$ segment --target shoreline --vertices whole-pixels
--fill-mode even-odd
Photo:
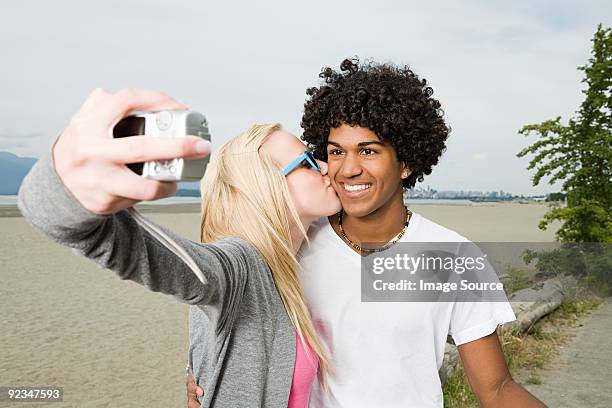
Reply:
[[[528,206],[548,207],[551,203],[546,202],[524,201],[475,201],[468,203],[461,202],[456,204],[445,202],[430,202],[424,198],[423,203],[411,201],[406,204],[410,208],[415,207],[419,208],[434,207],[450,207],[454,208],[461,207],[478,207],[515,205]],[[134,207],[142,213],[164,213],[179,214],[183,213],[188,214],[200,212],[201,206],[198,201],[193,203],[179,203],[157,204],[151,204],[145,203],[138,204]],[[0,218],[5,218],[22,217],[22,216],[16,204],[0,204]]]
[[[171,204],[138,204],[134,207],[141,213],[159,213],[182,214],[199,213],[201,208],[200,203],[173,203]],[[0,218],[6,218],[23,217],[16,205],[0,205]]]

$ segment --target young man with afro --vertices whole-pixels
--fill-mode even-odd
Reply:
[[[361,258],[376,250],[361,243],[380,243],[378,247],[387,248],[399,242],[468,242],[466,238],[409,210],[403,203],[403,191],[430,174],[444,150],[450,129],[444,121],[440,103],[432,97],[433,89],[409,68],[348,59],[342,62],[339,71],[325,67],[320,74],[322,85],[308,89],[302,122],[303,138],[318,159],[327,161],[331,182],[341,201],[343,209],[339,214],[318,222],[309,229],[310,246],[304,245],[300,250],[301,279],[308,304],[320,338],[329,350],[334,370],[328,378],[328,391],[316,380],[310,398],[310,407],[443,407],[443,396],[438,372],[443,360],[446,340],[449,333],[458,347],[465,372],[480,405],[484,407],[545,407],[542,403],[513,380],[508,370],[496,331],[499,325],[516,319],[509,302],[361,302]],[[189,407],[195,406],[195,384],[188,383]]]

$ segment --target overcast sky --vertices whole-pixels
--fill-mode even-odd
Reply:
[[[447,151],[431,176],[421,185],[441,189],[500,190],[522,195],[558,191],[556,186],[531,187],[531,172],[525,171],[528,160],[515,158],[518,151],[535,140],[516,133],[524,124],[537,123],[561,115],[565,120],[575,112],[583,98],[582,73],[575,68],[586,63],[598,22],[610,27],[612,20],[612,1],[539,1],[507,2],[481,1],[373,1],[367,2],[301,1],[216,2],[202,1],[41,1],[6,2],[0,14],[0,149],[24,156],[38,157],[48,150],[55,137],[92,89],[98,86],[114,91],[126,86],[153,88],[170,94],[207,115],[213,137],[213,148],[255,123],[278,121],[288,130],[298,135],[306,88],[318,84],[318,74],[323,66],[337,67],[344,57],[356,56],[407,65],[430,82],[452,128]]]

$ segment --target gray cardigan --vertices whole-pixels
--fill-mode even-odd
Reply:
[[[295,331],[288,317],[276,288],[269,268],[254,246],[238,238],[228,238],[212,244],[197,243],[180,237],[166,229],[157,226],[188,252],[203,272],[208,281],[204,286],[184,262],[141,227],[126,210],[108,216],[95,214],[84,208],[66,188],[55,171],[50,153],[35,164],[24,180],[18,194],[18,207],[29,223],[52,239],[97,263],[100,267],[112,270],[122,279],[131,280],[147,287],[152,291],[171,295],[190,306],[189,358],[197,383],[206,391],[202,401],[202,407],[287,407],[295,358]]]

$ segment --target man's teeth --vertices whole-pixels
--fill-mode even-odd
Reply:
[[[345,190],[350,191],[356,191],[365,190],[371,187],[371,184],[357,185],[347,185],[345,184],[344,186]]]

